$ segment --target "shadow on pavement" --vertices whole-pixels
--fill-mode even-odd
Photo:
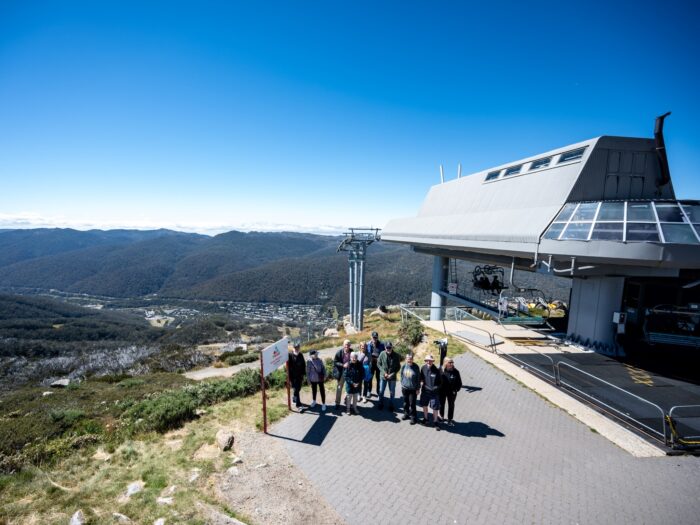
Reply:
[[[499,437],[505,437],[505,434],[497,430],[492,428],[488,425],[480,422],[455,422],[454,426],[441,425],[441,429],[444,431],[461,435],[465,437],[476,437],[485,438],[490,436]]]
[[[305,435],[301,440],[289,437],[271,433],[267,434],[273,437],[306,444],[316,446],[321,446],[323,442],[337,420],[339,415],[330,410],[326,413],[322,413],[314,410],[307,409],[300,414],[312,416],[316,418],[314,422]]]
[[[482,390],[482,387],[472,386],[467,385],[463,385],[462,389],[469,393],[477,392]]]

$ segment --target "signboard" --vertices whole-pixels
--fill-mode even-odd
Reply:
[[[278,368],[286,363],[288,359],[288,338],[286,337],[264,349],[261,353],[263,378],[265,377]]]
[[[448,286],[448,293],[452,295],[456,295],[457,293],[457,291],[458,283],[449,283]]]

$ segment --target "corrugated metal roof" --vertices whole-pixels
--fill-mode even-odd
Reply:
[[[390,241],[424,243],[426,238],[452,239],[451,245],[470,246],[469,241],[527,243],[537,243],[542,233],[566,201],[598,139],[597,138],[478,172],[471,175],[433,186],[429,191],[416,217],[391,220],[382,231],[382,239]],[[525,171],[521,174],[505,177],[489,182],[483,182],[489,172],[532,161],[544,157],[551,156],[588,145],[581,160],[571,164],[557,165],[554,158],[550,167],[532,172]]]

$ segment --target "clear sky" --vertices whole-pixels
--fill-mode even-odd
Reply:
[[[335,232],[349,226],[382,226],[391,218],[415,214],[428,188],[439,181],[439,165],[444,163],[447,177],[454,177],[460,161],[464,174],[604,134],[652,137],[654,117],[670,110],[665,132],[675,191],[680,198],[700,198],[700,58],[699,3],[690,1],[580,2],[415,2],[316,1],[312,2],[129,2],[44,2],[0,0],[0,228],[39,226],[170,228],[208,233],[237,229]]]

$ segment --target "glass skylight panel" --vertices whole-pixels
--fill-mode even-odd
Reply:
[[[664,237],[666,243],[693,244],[698,244],[700,243],[691,228],[689,224],[660,224]]]
[[[597,217],[596,222],[603,221],[624,221],[624,202],[603,202]]]
[[[637,202],[627,202],[627,221],[651,221],[656,222],[656,218],[649,202],[635,203]]]
[[[485,179],[485,181],[489,181],[494,180],[498,178],[501,172],[501,170],[496,170],[498,171],[493,171],[488,173]]]
[[[517,165],[519,166],[515,166],[507,168],[504,174],[504,178],[505,177],[513,175],[520,173],[522,166],[523,165]]]
[[[624,226],[624,222],[614,222],[600,223],[596,222],[590,237],[591,240],[604,240],[621,241],[623,240]]]
[[[546,157],[548,158],[544,158],[536,160],[531,163],[530,170],[540,169],[543,168],[548,167],[551,161],[551,157]]]
[[[626,241],[638,241],[659,242],[660,240],[656,223],[627,223]]]
[[[587,240],[591,229],[592,223],[588,222],[570,222],[560,238],[562,240]]]
[[[571,219],[573,221],[591,221],[594,219],[596,211],[598,207],[598,202],[594,202],[592,203],[581,203]]]
[[[682,204],[683,209],[689,220],[692,223],[700,224],[700,204]]]
[[[555,220],[555,222],[565,222],[569,220],[577,206],[577,203],[566,203],[565,205]]]
[[[656,211],[660,222],[675,222],[680,223],[685,222],[683,216],[679,207],[676,203],[671,204],[663,203],[665,204],[655,203]]]
[[[556,240],[564,228],[566,224],[564,223],[553,223],[549,228],[543,237],[546,239],[551,239]]]
[[[582,158],[585,149],[585,148],[581,148],[567,152],[561,154],[559,161],[561,163],[576,160]]]

